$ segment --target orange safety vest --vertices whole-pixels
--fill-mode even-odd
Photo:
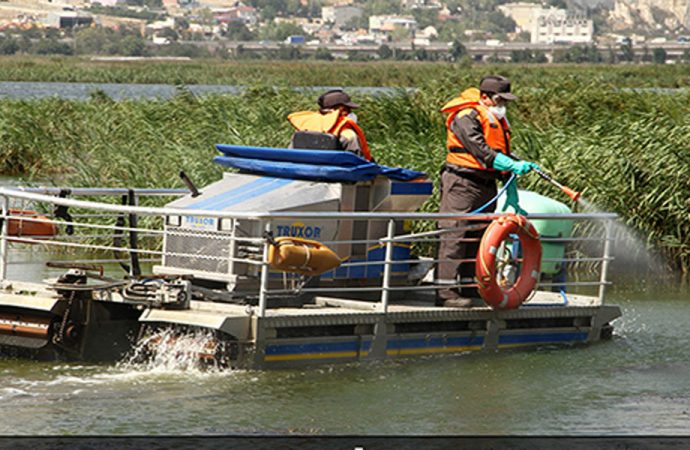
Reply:
[[[288,120],[295,129],[299,131],[311,131],[331,134],[339,137],[344,130],[349,129],[353,130],[357,135],[360,145],[362,153],[368,161],[372,160],[371,154],[364,133],[354,120],[341,115],[337,109],[326,114],[321,114],[320,112],[308,111],[295,112],[288,115]]]
[[[451,124],[457,115],[464,115],[476,111],[482,128],[486,144],[494,150],[509,155],[510,151],[510,126],[505,118],[498,120],[485,106],[480,103],[480,91],[476,88],[470,88],[461,93],[461,95],[448,102],[440,111],[449,114],[446,121],[447,135],[447,141],[446,146],[448,150],[446,162],[462,167],[481,170],[494,171],[495,169],[485,167],[477,158],[467,151],[462,151],[465,147],[459,139],[451,129]]]

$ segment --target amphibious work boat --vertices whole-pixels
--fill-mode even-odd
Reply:
[[[521,192],[521,203],[530,215],[472,213],[465,215],[417,212],[432,193],[432,184],[422,173],[377,165],[346,152],[311,151],[220,145],[216,162],[234,168],[220,180],[198,190],[190,181],[190,190],[2,188],[2,231],[0,237],[0,354],[41,359],[115,361],[133,353],[143,357],[154,355],[165,343],[196,332],[205,338],[195,351],[202,362],[236,368],[266,369],[312,364],[363,361],[532,346],[586,344],[611,337],[613,320],[622,314],[617,306],[603,304],[610,258],[610,232],[614,214],[573,214],[566,205],[530,192]],[[481,296],[471,308],[439,307],[434,301],[436,289],[450,287],[434,283],[435,244],[462,227],[486,228],[476,260],[477,279],[454,285],[476,287]],[[22,258],[39,250],[47,261],[43,280],[26,278]],[[459,220],[457,229],[437,229],[437,220]],[[162,207],[140,206],[151,202],[163,195],[171,199]]]

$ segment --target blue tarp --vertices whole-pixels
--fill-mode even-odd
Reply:
[[[424,173],[408,169],[383,166],[370,162],[352,153],[341,151],[293,149],[258,147],[217,144],[216,148],[225,155],[213,158],[215,162],[225,166],[276,177],[302,179],[332,181],[365,181],[373,179],[378,175],[383,175],[395,180],[406,181],[425,176]]]

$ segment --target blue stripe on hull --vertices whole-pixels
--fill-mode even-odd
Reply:
[[[342,352],[345,351],[356,351],[360,349],[360,342],[354,340],[346,342],[316,343],[292,344],[279,344],[267,345],[265,353],[267,355],[279,355],[294,354],[317,353]],[[366,341],[361,343],[361,349],[368,350],[371,344],[370,342]]]
[[[555,333],[522,334],[510,335],[499,335],[498,345],[534,344],[543,343],[558,343],[581,342],[586,341],[588,336],[588,332],[559,332]]]
[[[371,348],[371,341],[361,341],[357,339],[345,342],[332,342],[285,344],[268,344],[265,349],[265,361],[302,361],[346,358],[350,359],[367,355]],[[461,336],[463,337],[405,338],[391,339],[387,341],[386,354],[393,357],[398,356],[459,352],[480,349],[484,344],[485,336]],[[588,332],[549,332],[544,333],[505,335],[500,335],[498,341],[498,347],[524,346],[551,343],[565,343],[587,342]]]

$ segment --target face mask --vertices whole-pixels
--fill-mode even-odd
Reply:
[[[506,107],[503,105],[499,106],[492,106],[488,108],[489,110],[496,118],[500,120],[500,119],[505,118],[506,114]]]
[[[356,124],[358,119],[356,114],[353,112],[351,112],[346,116],[355,122]]]

